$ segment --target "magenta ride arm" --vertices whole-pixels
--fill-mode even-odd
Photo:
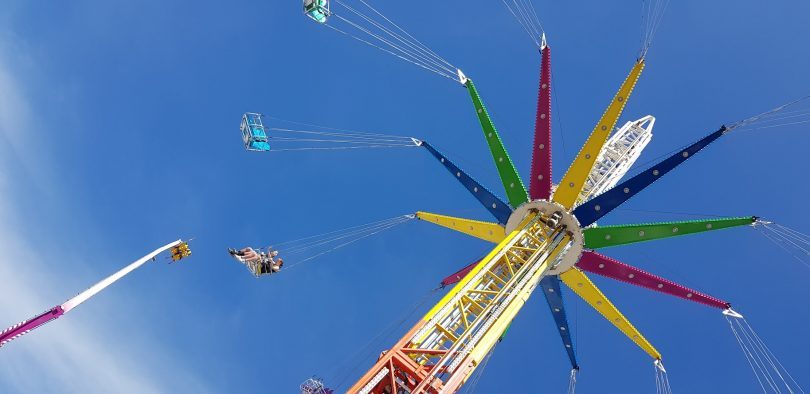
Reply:
[[[97,294],[104,289],[122,278],[126,275],[145,264],[161,253],[183,242],[181,240],[177,240],[158,249],[139,259],[80,293],[66,302],[47,311],[35,317],[17,324],[1,332],[0,333],[0,347],[42,325],[58,318]]]
[[[37,316],[25,321],[19,323],[1,332],[0,333],[0,347],[13,340],[29,332],[34,329],[58,318],[64,314],[64,310],[61,306],[57,306]]]

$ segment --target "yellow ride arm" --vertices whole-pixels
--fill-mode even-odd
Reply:
[[[661,360],[661,355],[653,346],[630,322],[605,296],[585,274],[575,267],[559,276],[567,286],[571,288],[574,292],[587,302],[654,359]]]
[[[416,213],[417,218],[429,222],[481,239],[494,243],[500,243],[506,236],[504,227],[496,223],[487,222],[455,217],[441,215],[420,211]]]
[[[585,184],[587,178],[590,173],[599,153],[612,131],[645,65],[644,60],[640,59],[636,63],[600,119],[558,186],[553,196],[553,200],[568,209],[572,208]]]

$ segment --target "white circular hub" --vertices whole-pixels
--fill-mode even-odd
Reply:
[[[534,200],[523,204],[516,208],[509,218],[505,227],[507,235],[515,230],[526,216],[532,211],[536,211],[546,216],[550,216],[557,212],[562,216],[558,225],[564,225],[568,231],[572,234],[570,244],[561,254],[558,262],[548,270],[548,274],[557,275],[571,269],[578,261],[584,249],[584,240],[582,230],[578,221],[575,216],[561,205],[557,203],[545,200]]]

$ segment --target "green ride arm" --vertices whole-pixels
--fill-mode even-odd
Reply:
[[[467,79],[465,84],[471,97],[485,137],[499,173],[499,175],[504,186],[510,205],[514,208],[528,201],[528,193],[492,121],[472,81],[473,80]]]
[[[756,222],[757,217],[753,216],[737,217],[656,223],[648,224],[638,224],[592,227],[584,230],[584,239],[585,247],[591,249],[597,249],[665,238],[716,230],[752,224]]]

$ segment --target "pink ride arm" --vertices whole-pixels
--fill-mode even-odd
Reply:
[[[57,306],[37,316],[8,328],[0,333],[0,347],[13,340],[29,332],[34,329],[60,317],[65,313],[61,306]]]
[[[664,293],[709,306],[719,308],[724,310],[730,308],[730,303],[721,300],[678,284],[673,282],[592,251],[585,251],[576,266],[583,270],[652,290]]]
[[[544,37],[542,50],[541,71],[537,105],[534,142],[532,146],[532,159],[530,181],[530,199],[549,199],[552,185],[551,158],[551,87],[550,64],[550,48],[545,43]]]
[[[143,257],[92,286],[64,303],[49,310],[35,317],[17,324],[1,332],[0,333],[0,347],[12,340],[17,338],[44,324],[56,319],[97,294],[104,289],[139,267],[145,264],[161,253],[183,242],[181,240],[177,240],[158,249]]]

